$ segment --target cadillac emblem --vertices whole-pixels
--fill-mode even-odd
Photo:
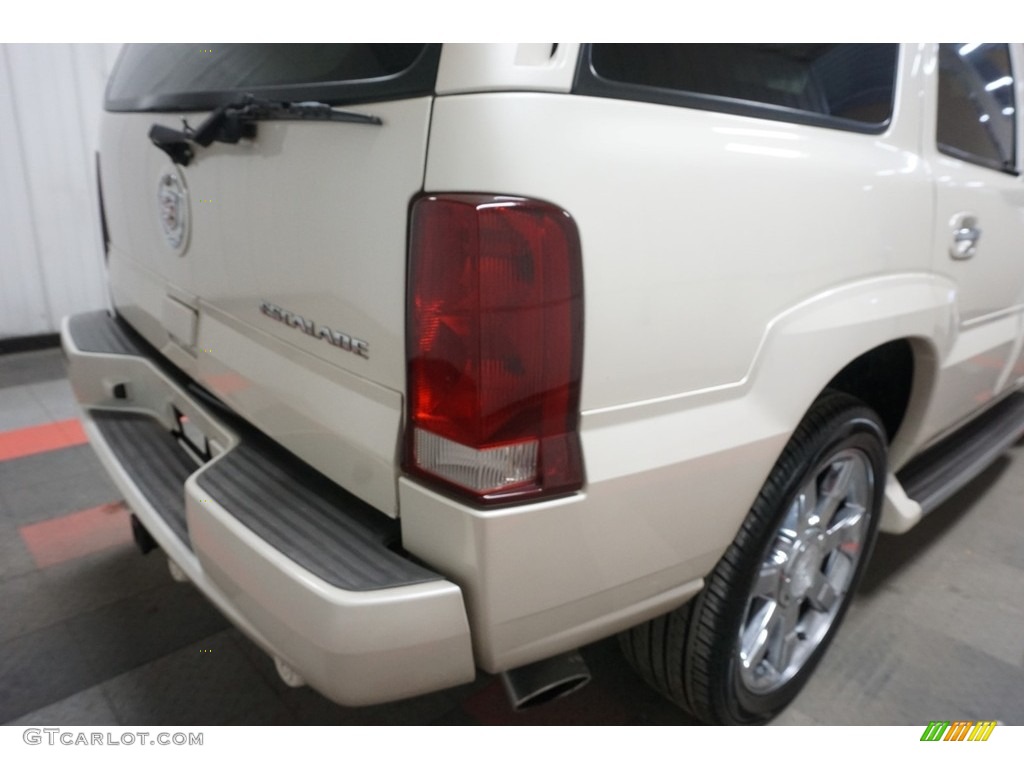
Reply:
[[[157,196],[158,213],[160,228],[169,247],[180,255],[187,245],[189,227],[189,210],[187,189],[177,169],[167,168],[161,172],[158,185]]]

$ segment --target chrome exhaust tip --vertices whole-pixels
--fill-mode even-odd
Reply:
[[[288,664],[278,657],[273,657],[276,671],[283,682],[290,687],[296,688],[305,686],[306,682],[304,678]]]
[[[516,711],[538,706],[568,695],[584,687],[591,679],[591,674],[585,662],[577,650],[503,672],[501,676],[511,707]]]

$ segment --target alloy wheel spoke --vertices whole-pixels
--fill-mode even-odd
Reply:
[[[770,602],[765,604],[749,622],[740,639],[740,656],[743,666],[750,670],[755,670],[764,659],[769,646],[770,630],[775,615],[778,611],[778,603]]]
[[[790,664],[799,639],[797,632],[797,625],[800,614],[800,601],[794,600],[786,606],[781,606],[775,613],[768,632],[769,652],[769,662],[779,675],[783,675]]]
[[[799,493],[794,503],[795,509],[795,527],[792,532],[795,538],[799,538],[800,534],[817,523],[818,519],[817,510],[819,505],[819,501],[816,484],[812,482],[806,485]]]
[[[823,612],[829,612],[835,605],[840,596],[833,585],[825,574],[817,573],[814,582],[808,592],[808,598],[812,606],[817,610]]]
[[[761,569],[755,582],[752,592],[752,596],[757,597],[763,597],[773,601],[777,600],[783,576],[783,569],[781,565],[773,560],[769,560],[762,564]]]
[[[819,505],[819,520],[830,522],[841,505],[848,497],[855,470],[855,462],[851,459],[847,458],[831,465],[822,484],[823,495]]]
[[[851,505],[849,509],[850,513],[830,527],[825,533],[825,546],[827,553],[838,550],[851,557],[855,557],[859,550],[863,535],[863,530],[867,521],[863,507],[855,507]]]

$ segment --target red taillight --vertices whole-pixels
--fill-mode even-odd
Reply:
[[[569,492],[582,486],[583,473],[578,434],[579,391],[582,362],[582,281],[579,237],[573,220],[561,209],[535,200],[467,194],[429,196],[416,201],[412,210],[407,318],[408,404],[405,467],[409,473],[441,483],[481,503],[495,503]]]

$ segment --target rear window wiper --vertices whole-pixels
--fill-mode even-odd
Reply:
[[[153,144],[168,154],[175,163],[186,167],[194,156],[193,145],[207,147],[215,141],[233,144],[244,138],[253,139],[256,135],[256,123],[265,120],[305,120],[328,121],[376,125],[382,125],[382,119],[373,115],[336,109],[325,103],[313,101],[296,102],[278,101],[257,98],[250,93],[240,100],[219,107],[197,127],[193,128],[183,119],[183,126],[180,130],[157,124],[153,124],[148,135]]]

